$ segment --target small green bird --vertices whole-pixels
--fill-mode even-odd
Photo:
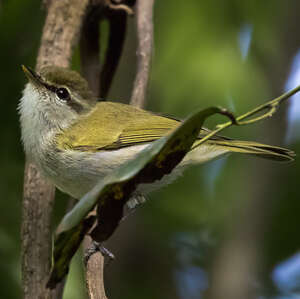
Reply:
[[[22,135],[22,139],[27,157],[37,165],[43,175],[51,181],[61,190],[78,199],[91,189],[101,179],[123,163],[132,158],[149,144],[158,139],[168,134],[179,125],[180,121],[167,117],[162,116],[125,104],[109,102],[97,102],[86,82],[77,72],[67,69],[53,66],[43,68],[39,74],[23,66],[24,71],[29,81],[25,88],[19,106]],[[288,149],[247,141],[234,140],[226,137],[214,136],[206,142],[190,151],[170,175],[165,176],[161,182],[151,184],[150,189],[154,189],[174,179],[186,165],[203,163],[231,152],[243,153],[280,161],[289,161],[293,160],[294,153]],[[200,131],[199,140],[210,131],[204,128]]]

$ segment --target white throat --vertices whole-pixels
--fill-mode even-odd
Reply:
[[[43,109],[41,101],[41,95],[38,90],[28,83],[25,88],[23,92],[23,96],[20,101],[18,108],[20,115],[20,119],[22,135],[22,140],[26,154],[31,159],[42,151],[42,149],[50,142],[51,136],[53,136],[54,132],[53,128],[42,113]]]

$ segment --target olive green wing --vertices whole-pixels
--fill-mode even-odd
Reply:
[[[67,149],[87,151],[113,150],[129,146],[142,144],[156,140],[169,133],[181,123],[178,119],[157,115],[152,113],[132,106],[119,103],[107,102],[99,102],[91,112],[81,117],[80,121],[75,123],[61,134],[57,134],[56,140],[58,149]],[[199,136],[200,139],[211,131],[203,128]],[[217,140],[230,140],[225,137],[219,136],[214,136],[210,139]]]
[[[165,135],[180,124],[180,121],[174,119],[153,114],[144,110],[120,103],[104,102],[99,102],[90,113],[81,117],[80,122],[75,123],[61,134],[57,135],[56,140],[59,149],[69,149],[87,151],[112,150],[124,147],[146,143],[156,140]]]

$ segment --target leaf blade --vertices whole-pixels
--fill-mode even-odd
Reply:
[[[216,114],[228,115],[233,120],[233,116],[223,109],[216,107],[210,107],[199,111],[188,118],[178,127],[168,135],[159,139],[148,146],[133,159],[123,164],[100,182],[78,202],[75,206],[62,220],[57,230],[57,235],[55,239],[55,246],[54,265],[47,285],[52,287],[66,275],[69,263],[72,257],[72,253],[76,251],[82,239],[73,237],[82,230],[82,221],[95,206],[97,203],[102,217],[98,221],[98,226],[93,230],[92,235],[98,242],[104,241],[113,233],[119,222],[122,216],[122,209],[132,193],[140,183],[150,183],[171,172],[190,149],[196,139],[205,120],[210,116]]]

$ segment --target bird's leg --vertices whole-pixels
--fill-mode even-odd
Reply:
[[[130,210],[135,209],[142,204],[146,202],[146,200],[145,196],[141,193],[137,191],[135,191],[128,201],[127,204],[128,209]]]
[[[85,251],[84,256],[84,264],[87,265],[88,261],[92,255],[96,253],[96,252],[100,252],[104,257],[108,259],[105,265],[106,266],[113,260],[115,259],[114,255],[106,248],[101,243],[94,240],[93,240],[90,247]],[[124,210],[124,215],[121,221],[125,220],[128,216],[134,212],[140,206],[144,203],[146,202],[146,198],[139,192],[134,192],[134,193],[127,203]]]
[[[84,263],[86,266],[91,256],[96,253],[99,252],[103,255],[104,258],[107,258],[107,263],[106,261],[105,266],[109,265],[111,261],[115,260],[115,256],[106,248],[100,243],[93,240],[90,247],[85,251],[84,256]]]
[[[124,220],[130,215],[136,211],[136,209],[146,202],[147,200],[143,194],[139,192],[135,191],[137,192],[134,192],[130,199],[128,201],[124,209],[123,218],[120,220],[122,221]]]

